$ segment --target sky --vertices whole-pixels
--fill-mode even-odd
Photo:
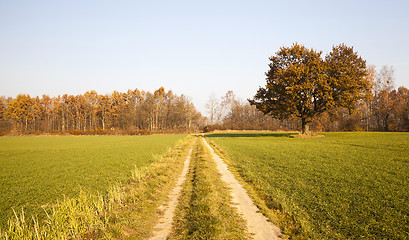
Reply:
[[[332,50],[332,46],[343,43],[354,48],[362,58],[379,69],[386,65],[395,68],[395,87],[404,86],[409,88],[409,0],[368,1],[364,0],[322,1],[226,1],[220,0],[192,1],[160,1],[156,0],[110,1],[100,0],[74,1],[12,1],[0,0],[0,96],[14,97],[21,93],[33,96],[71,94],[81,94],[94,89],[100,94],[108,94],[116,90],[122,92],[135,89],[153,91],[162,86],[180,95],[188,96],[200,112],[207,116],[205,105],[211,95],[222,97],[230,89],[243,101],[254,96],[258,88],[265,85],[265,73],[268,69],[268,57],[274,55],[282,47],[289,47],[295,42],[323,52],[323,56]]]

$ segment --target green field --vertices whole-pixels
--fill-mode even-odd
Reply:
[[[225,155],[228,161],[245,182],[249,184],[266,203],[269,208],[287,215],[300,227],[300,234],[312,239],[409,239],[409,133],[326,133],[324,138],[289,138],[287,133],[222,133],[206,135]],[[289,234],[289,227],[281,223],[285,233]]]
[[[148,165],[154,161],[155,157],[164,153],[180,139],[187,135],[154,135],[152,136],[75,136],[1,137],[0,141],[0,226],[6,223],[8,218],[12,216],[12,207],[18,212],[23,208],[29,215],[43,213],[41,207],[47,206],[65,197],[77,197],[81,190],[93,193],[104,193],[111,186],[129,179],[134,166],[139,168]]]

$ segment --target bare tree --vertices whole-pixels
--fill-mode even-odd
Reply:
[[[394,79],[395,79],[394,75],[395,71],[393,67],[391,66],[383,66],[379,72],[375,75],[375,79],[374,88],[375,94],[379,93],[382,91],[388,91],[388,92],[394,89]]]
[[[372,110],[374,115],[378,130],[389,131],[389,123],[392,112],[392,108],[393,102],[390,94],[394,87],[394,71],[393,67],[383,66],[380,71],[380,72],[376,74],[375,78],[374,87],[374,98],[372,104]]]
[[[220,107],[219,102],[215,94],[213,92],[211,96],[210,94],[207,104],[206,102],[206,108],[209,115],[209,124],[214,125],[219,120],[217,116],[218,114],[218,110]]]

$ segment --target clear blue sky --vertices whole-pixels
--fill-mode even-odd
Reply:
[[[90,89],[102,94],[110,93],[114,90],[123,91],[135,88],[152,91],[162,86],[179,94],[184,94],[191,98],[197,108],[205,114],[205,104],[212,93],[221,96],[232,89],[242,100],[252,97],[260,85],[264,85],[269,55],[274,55],[281,46],[289,46],[295,42],[329,53],[332,46],[342,43],[353,46],[369,65],[381,66],[386,65],[395,67],[395,85],[409,87],[409,1],[348,1],[211,1],[154,1],[12,1],[0,0],[0,95],[14,97],[21,92],[33,96],[67,94],[81,94]]]

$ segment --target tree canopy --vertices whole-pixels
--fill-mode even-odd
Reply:
[[[269,71],[266,74],[266,83],[265,87],[260,87],[253,99],[249,101],[251,105],[255,105],[257,109],[264,113],[279,119],[286,119],[292,117],[300,118],[302,122],[302,130],[304,134],[309,131],[308,124],[317,116],[328,110],[343,106],[351,111],[355,110],[356,102],[360,99],[369,97],[372,85],[371,80],[367,78],[366,63],[352,48],[343,44],[333,47],[331,52],[324,58],[321,57],[322,52],[310,49],[296,43],[289,47],[283,47],[277,52],[275,56],[270,57]]]

